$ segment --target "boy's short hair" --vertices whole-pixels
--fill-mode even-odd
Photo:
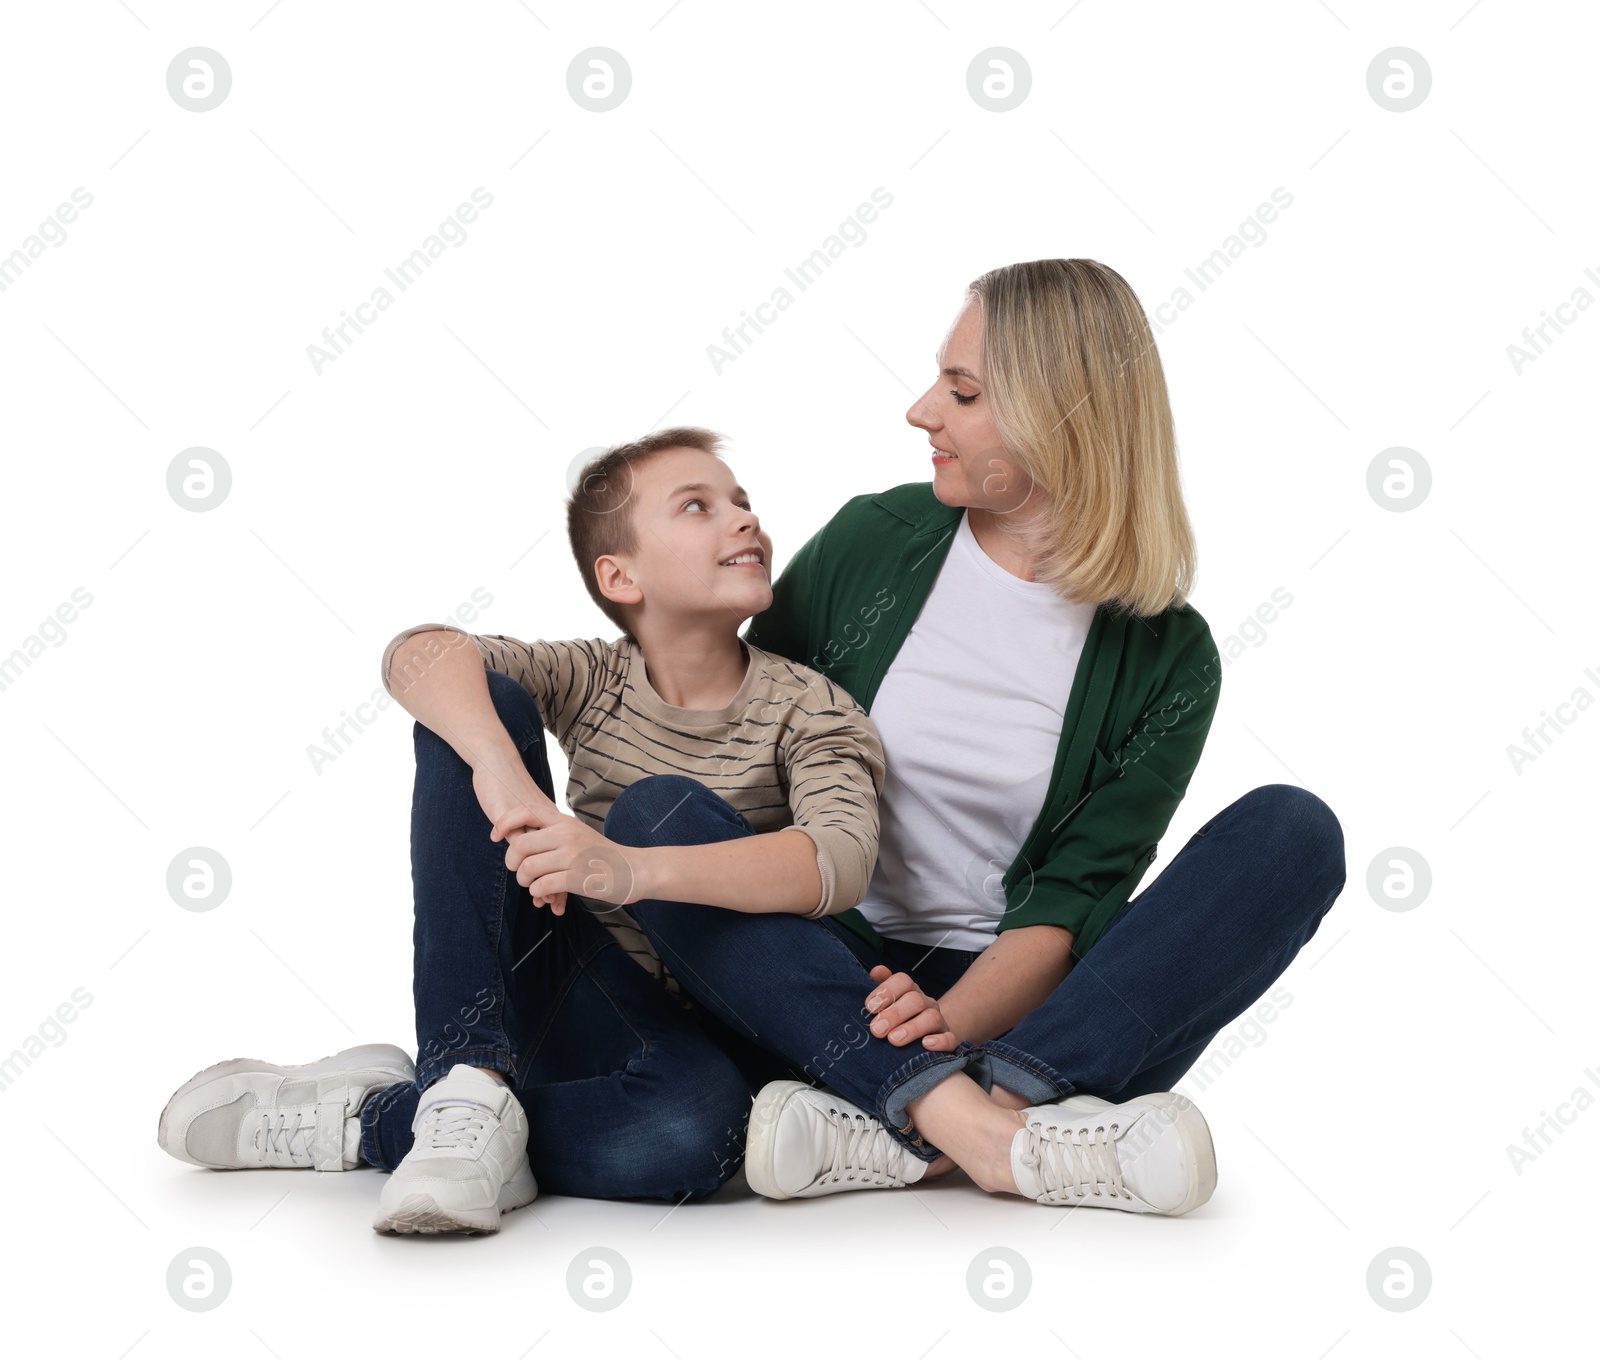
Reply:
[[[627,555],[638,551],[638,530],[633,511],[635,470],[650,457],[672,448],[692,448],[719,456],[724,437],[701,427],[683,426],[657,431],[634,441],[613,446],[586,463],[567,502],[567,522],[570,547],[588,593],[605,615],[621,630],[630,642],[638,642],[626,621],[623,606],[603,595],[598,586],[593,564],[602,555]]]

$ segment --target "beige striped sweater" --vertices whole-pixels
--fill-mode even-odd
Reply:
[[[393,653],[406,638],[423,631],[452,631],[472,639],[487,667],[513,677],[534,697],[546,729],[556,737],[569,762],[568,803],[573,816],[599,831],[612,801],[628,784],[653,773],[687,774],[722,796],[761,834],[795,826],[815,841],[823,894],[812,918],[844,911],[864,899],[876,860],[879,832],[878,800],[886,776],[882,744],[870,716],[849,694],[820,673],[741,641],[749,657],[745,679],[733,699],[719,710],[695,710],[666,705],[649,683],[641,651],[626,638],[527,642],[503,635],[473,634],[449,624],[420,624],[393,638],[382,658],[382,679],[387,691]],[[682,990],[624,909],[600,903],[598,913],[625,951],[682,1001]]]

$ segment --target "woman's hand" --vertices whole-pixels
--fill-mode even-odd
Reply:
[[[556,915],[564,914],[568,891],[596,901],[622,906],[645,895],[636,873],[643,850],[618,846],[571,815],[561,813],[545,798],[541,804],[525,803],[507,808],[493,824],[491,840],[507,840],[506,867],[515,873],[518,883],[528,888],[535,905],[550,905]]]
[[[952,1052],[959,1042],[956,1035],[949,1030],[936,1001],[926,996],[909,975],[903,972],[893,973],[886,965],[878,965],[869,971],[877,986],[866,1000],[866,1009],[876,1015],[870,1026],[873,1034],[900,1047],[920,1037],[925,1050]]]

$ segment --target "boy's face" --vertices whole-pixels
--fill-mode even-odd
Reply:
[[[728,465],[717,456],[689,447],[661,451],[634,468],[633,493],[621,511],[633,514],[639,545],[634,554],[603,556],[596,563],[597,580],[605,594],[635,608],[645,599],[657,621],[726,620],[731,632],[770,606],[772,545]],[[755,562],[729,565],[729,559],[754,552]]]

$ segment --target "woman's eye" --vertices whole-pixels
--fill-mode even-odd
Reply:
[[[977,400],[977,394],[965,395],[954,389],[950,389],[950,394],[959,403],[963,405],[968,405]]]
[[[684,503],[683,508],[687,508],[688,505],[693,504],[698,504],[705,506],[706,503],[700,498],[691,498]]]

